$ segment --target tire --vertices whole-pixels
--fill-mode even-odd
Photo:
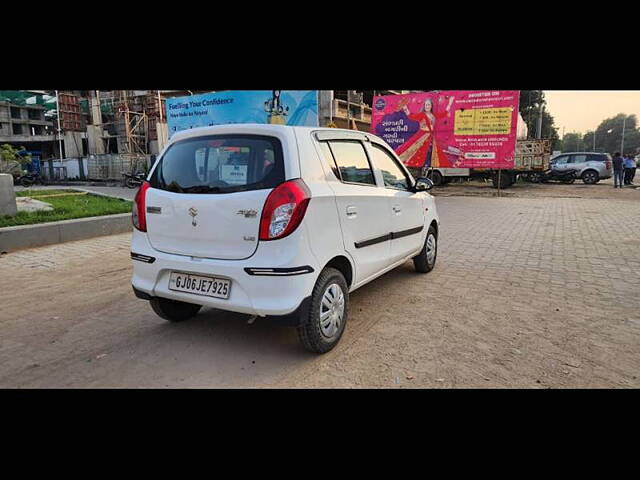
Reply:
[[[154,298],[150,300],[150,304],[155,313],[162,318],[171,322],[179,322],[190,319],[198,313],[203,306],[179,301],[156,297]]]
[[[333,268],[326,268],[320,273],[313,290],[309,309],[305,313],[297,329],[299,339],[305,349],[314,353],[325,353],[333,349],[340,339],[344,331],[349,311],[349,300],[348,287],[345,279],[341,272]],[[322,314],[325,318],[321,319]]]
[[[514,177],[511,172],[507,172],[503,171],[500,175],[497,173],[492,174],[492,183],[494,188],[498,188],[498,180],[500,176],[500,188],[502,189],[507,188],[514,183]]]
[[[126,177],[125,183],[126,187],[131,189],[136,188],[136,184],[134,179],[128,177],[127,179]]]
[[[33,184],[33,182],[29,179],[25,178],[21,178],[20,180],[20,184],[24,187],[26,188],[32,186]]]
[[[423,247],[420,253],[415,257],[413,259],[415,270],[419,273],[429,273],[435,266],[437,255],[437,246],[438,240],[436,231],[433,226],[430,226],[427,233]]]
[[[590,184],[588,185],[596,184],[600,180],[598,172],[594,170],[588,170],[584,172],[583,173],[581,177],[583,181],[584,184]]]
[[[541,183],[541,174],[538,172],[533,172],[528,175],[528,181],[532,183]]]
[[[443,177],[441,173],[437,171],[433,171],[430,176],[434,186],[439,186],[443,185],[444,182]]]

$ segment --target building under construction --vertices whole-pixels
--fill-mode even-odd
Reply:
[[[131,172],[145,167],[162,149],[168,140],[165,104],[165,98],[192,95],[205,92],[201,90],[186,91],[170,90],[122,90],[104,91],[0,91],[0,142],[24,147],[44,165],[42,170],[45,175],[62,178],[119,179],[123,172]],[[371,108],[373,96],[406,93],[398,90],[362,91],[334,91],[320,90],[319,95],[319,121],[321,126],[331,126],[369,131],[371,122]]]

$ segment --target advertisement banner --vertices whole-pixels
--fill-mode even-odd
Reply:
[[[229,91],[172,98],[166,99],[166,108],[169,137],[178,131],[199,127],[224,124],[243,123],[264,123],[303,126],[318,126],[318,91],[278,90],[265,90],[263,91]]]
[[[512,169],[514,165],[519,101],[519,91],[441,91],[432,92],[374,97],[371,132],[386,140],[408,167],[475,168]]]

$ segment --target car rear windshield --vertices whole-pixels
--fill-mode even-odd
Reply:
[[[599,161],[603,162],[612,159],[607,155],[609,154],[589,154],[587,160],[590,161]]]
[[[150,179],[151,187],[178,193],[223,193],[274,188],[285,180],[285,176],[281,142],[277,138],[265,136],[247,135],[216,135],[182,140],[172,145],[159,160]]]

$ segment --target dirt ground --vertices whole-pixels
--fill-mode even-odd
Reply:
[[[537,184],[521,181],[506,189],[500,189],[499,197],[512,198],[539,198],[543,197],[558,198],[588,198],[634,200],[638,200],[640,196],[640,186],[628,186],[622,189],[613,189],[613,179],[605,179],[594,185],[586,185],[579,179],[573,184],[567,185],[556,182],[551,182],[544,184]],[[470,181],[463,180],[459,182],[455,181],[446,185],[434,188],[432,192],[437,196],[471,196],[498,197],[498,191],[492,187],[491,181],[476,180]]]
[[[482,193],[473,196],[470,189],[452,197],[463,186],[451,185],[434,190],[442,223],[437,267],[428,275],[416,275],[410,262],[353,293],[350,317],[342,342],[330,353],[318,357],[301,349],[294,330],[261,320],[249,325],[246,316],[205,309],[194,320],[174,325],[157,318],[145,301],[134,298],[130,285],[129,234],[116,235],[16,252],[0,256],[0,387],[196,387],[275,387],[502,388],[639,387],[640,357],[640,192],[632,189],[615,190],[605,182],[600,185],[518,185],[501,198],[487,196],[491,187],[471,186]]]

